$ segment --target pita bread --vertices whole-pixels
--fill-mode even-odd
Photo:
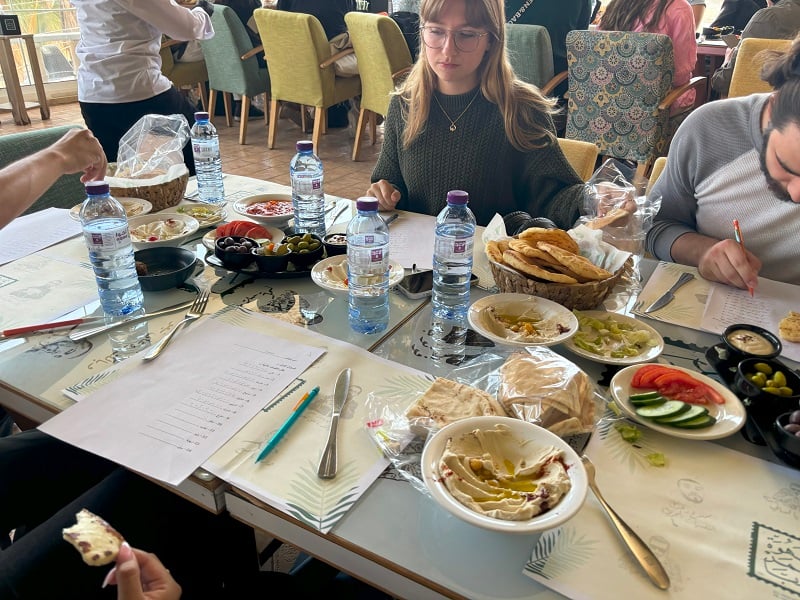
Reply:
[[[593,264],[590,260],[579,254],[570,253],[557,246],[544,242],[539,242],[538,247],[552,256],[557,261],[581,277],[591,280],[601,280],[610,278],[613,274],[606,270]]]
[[[779,334],[782,339],[789,342],[800,342],[800,312],[790,311],[788,315],[779,322]]]
[[[505,411],[500,403],[492,395],[473,387],[443,378],[437,378],[428,389],[406,412],[406,416],[413,425],[415,420],[423,420],[418,424],[425,425],[426,420],[431,420],[437,429],[455,421],[474,416],[505,416]]]
[[[578,283],[577,279],[567,275],[549,270],[545,267],[533,263],[534,259],[530,259],[519,253],[513,250],[508,250],[503,253],[503,260],[505,264],[522,273],[527,276],[535,278],[544,281],[571,284]]]
[[[62,530],[62,537],[76,548],[80,553],[85,563],[92,566],[102,566],[115,561],[124,538],[102,518],[84,508],[76,514],[77,523],[71,527]]]
[[[548,229],[536,227],[531,227],[520,233],[517,237],[535,248],[538,242],[546,242],[559,247],[571,253],[578,254],[580,249],[576,241],[565,231],[561,229]]]

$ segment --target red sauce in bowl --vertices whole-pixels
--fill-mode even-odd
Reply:
[[[293,214],[293,203],[288,201],[270,200],[271,201],[256,202],[247,206],[244,211],[249,215],[269,217],[291,215]]]

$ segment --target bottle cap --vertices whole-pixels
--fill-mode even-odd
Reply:
[[[309,151],[313,151],[313,142],[308,140],[304,140],[296,142],[296,149],[298,152]]]
[[[378,199],[374,197],[361,197],[356,200],[356,204],[357,210],[362,211],[377,211],[378,207]]]
[[[469,200],[469,196],[467,192],[459,190],[455,190],[447,192],[447,203],[454,205],[466,205]]]
[[[102,180],[98,181],[90,181],[85,183],[85,190],[88,195],[99,195],[108,194],[110,191],[110,187],[108,183]]]
[[[196,121],[207,121],[211,118],[208,112],[199,111],[194,113],[195,122]]]

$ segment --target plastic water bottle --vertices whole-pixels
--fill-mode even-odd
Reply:
[[[324,179],[323,165],[320,159],[313,153],[313,143],[309,141],[298,141],[296,145],[297,153],[290,162],[290,173],[294,214],[294,227],[295,233],[302,233],[309,232],[322,237],[325,233],[325,215],[323,183]]]
[[[447,206],[437,215],[433,260],[433,278],[432,309],[434,317],[442,319],[461,319],[465,317],[469,309],[470,283],[473,259],[473,237],[475,232],[476,222],[474,215],[467,205],[469,198],[467,192],[455,190],[447,193]]]
[[[376,198],[362,197],[356,201],[357,213],[350,222],[347,229],[347,255],[348,277],[349,322],[352,329],[359,333],[376,333],[386,329],[389,321],[389,234],[388,227],[378,213],[378,202]]]
[[[121,204],[110,195],[108,182],[94,181],[86,184],[87,197],[80,208],[80,218],[89,255],[97,283],[101,306],[106,314],[112,316],[128,316],[143,308],[143,295],[135,268],[134,251],[131,241],[126,213]]]
[[[199,201],[210,204],[224,204],[224,187],[221,163],[219,140],[216,129],[210,121],[208,112],[195,112],[195,123],[191,129],[191,141],[196,171],[196,177]]]

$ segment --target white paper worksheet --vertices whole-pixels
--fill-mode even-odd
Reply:
[[[324,353],[323,349],[294,343],[207,318],[203,322],[191,324],[175,338],[160,357],[150,362],[142,361],[141,354],[126,360],[126,372],[81,401],[40,426],[41,430],[62,440],[162,481],[176,485],[187,477],[288,386]]]
[[[0,265],[4,264],[33,253],[81,233],[81,224],[69,217],[69,211],[65,209],[49,208],[30,214],[19,217],[0,230]]]

